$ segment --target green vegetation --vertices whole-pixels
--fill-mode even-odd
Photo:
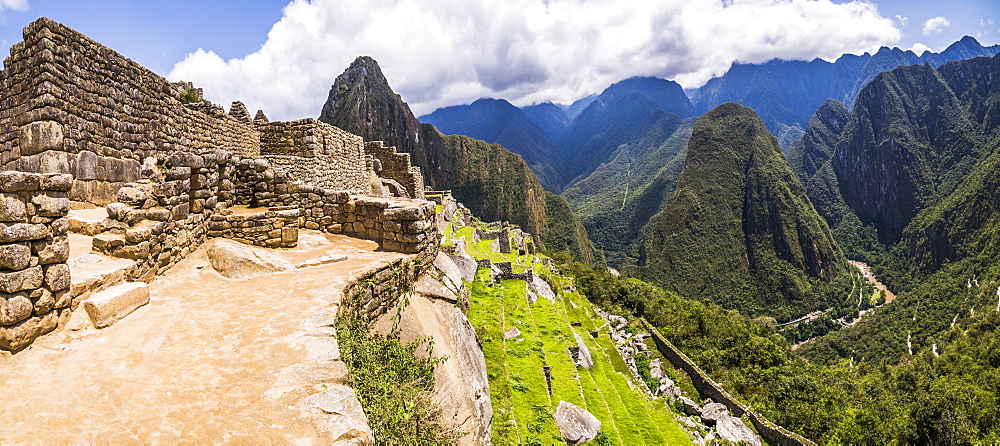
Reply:
[[[581,219],[591,238],[607,259],[608,264],[617,267],[636,264],[640,259],[641,230],[657,212],[667,205],[674,193],[683,166],[688,142],[694,122],[694,118],[681,121],[679,125],[663,115],[656,124],[650,126],[634,141],[618,146],[611,156],[588,176],[569,187],[563,193]]]
[[[342,358],[348,367],[349,375],[348,383],[355,391],[371,426],[381,444],[453,444],[459,435],[439,424],[440,410],[432,401],[434,385],[434,367],[444,359],[430,356],[433,343],[425,339],[418,339],[411,343],[403,343],[394,335],[385,336],[369,333],[364,322],[343,317],[337,319],[337,334]],[[421,359],[414,354],[422,343],[428,350],[427,359]]]
[[[182,104],[187,104],[192,103],[201,102],[201,96],[197,90],[193,88],[189,88],[180,94],[180,100]]]

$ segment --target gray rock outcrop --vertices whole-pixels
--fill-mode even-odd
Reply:
[[[440,406],[442,424],[467,434],[459,440],[458,444],[489,444],[491,435],[490,425],[493,415],[484,355],[478,344],[474,330],[459,307],[452,303],[416,294],[409,298],[409,304],[402,312],[398,324],[398,336],[402,342],[412,342],[417,339],[431,337],[434,342],[432,355],[448,357],[446,361],[435,368],[434,402]],[[373,329],[378,333],[388,334],[393,325],[391,312],[379,318]],[[425,348],[417,348],[417,355],[425,355]]]
[[[577,350],[574,358],[577,366],[585,368],[589,370],[593,365],[593,360],[589,349],[583,341],[579,333],[574,332],[574,336],[577,344]]]
[[[206,253],[214,269],[225,277],[232,279],[239,279],[294,269],[291,263],[277,254],[266,250],[226,239],[213,239]]]
[[[572,445],[584,443],[591,441],[595,438],[601,427],[601,422],[592,414],[588,411],[573,404],[564,401],[560,401],[554,416],[555,422],[562,436],[567,443]]]
[[[745,444],[752,446],[760,446],[761,442],[758,436],[738,418],[726,415],[716,421],[715,430],[719,438],[735,443]]]
[[[310,396],[308,400],[310,404],[330,415],[324,424],[323,429],[331,434],[331,437],[336,444],[342,444],[363,445],[374,444],[373,432],[364,413],[361,405],[353,389],[347,386],[339,384],[328,384],[323,392]]]

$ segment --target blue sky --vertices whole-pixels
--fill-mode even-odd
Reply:
[[[875,2],[815,0],[551,0],[276,0],[170,1],[136,0],[0,0],[0,45],[6,55],[8,46],[22,39],[21,28],[43,15],[69,26],[173,80],[191,80],[206,89],[206,97],[223,105],[240,98],[252,109],[263,108],[272,118],[291,119],[317,115],[332,81],[358,54],[376,57],[393,87],[419,115],[437,107],[470,102],[480,97],[504,97],[519,105],[551,100],[563,103],[601,90],[611,83],[633,75],[650,75],[676,80],[686,87],[695,87],[724,72],[732,62],[761,62],[774,58],[796,59],[833,58],[842,53],[872,51],[883,45],[938,51],[967,34],[987,45],[1000,43],[1000,0],[884,0]]]

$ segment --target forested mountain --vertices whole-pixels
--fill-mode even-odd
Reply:
[[[420,167],[427,183],[434,189],[451,189],[457,199],[469,207],[476,216],[489,220],[505,220],[517,224],[535,236],[541,247],[546,248],[549,227],[567,230],[565,234],[552,234],[558,248],[567,250],[588,263],[594,260],[593,247],[574,214],[565,212],[568,208],[562,197],[550,198],[532,171],[521,157],[498,145],[460,135],[444,135],[432,125],[418,123],[407,105],[391,89],[376,62],[371,57],[358,57],[335,81],[320,116],[320,120],[371,140],[380,140],[410,154],[413,164]],[[551,212],[546,211],[550,203],[554,206]]]
[[[812,207],[801,184],[791,171],[775,139],[752,110],[734,103],[727,103],[700,117],[694,127],[688,146],[685,165],[672,201],[645,228],[641,277],[688,297],[709,299],[728,308],[735,308],[748,315],[766,315],[785,318],[829,304],[823,295],[824,287],[848,269],[846,259],[835,242],[825,222]]]
[[[1000,253],[1000,210],[996,169],[1000,162],[1000,85],[995,80],[1000,73],[1000,56],[947,63],[936,69],[929,65],[901,67],[880,75],[862,91],[830,161],[810,181],[810,193],[821,212],[829,208],[860,236],[852,241],[841,237],[849,252],[874,264],[877,271],[895,287],[901,298],[855,328],[827,337],[806,350],[819,357],[855,355],[860,357],[897,359],[911,350],[929,347],[949,328],[976,320],[976,306],[997,306],[995,282],[1000,278],[994,266]],[[834,184],[838,187],[811,187],[818,183]]]
[[[513,114],[509,107],[494,107],[505,119],[480,116],[483,122],[504,122],[493,126],[505,129],[503,143],[476,129],[480,124],[469,118],[473,106],[449,107],[453,113],[445,116],[432,114],[434,121],[454,133],[476,135],[487,141],[499,143],[526,158],[547,189],[564,195],[585,226],[596,246],[612,265],[619,267],[635,264],[639,258],[639,233],[651,216],[662,209],[672,197],[684,160],[684,152],[692,123],[680,119],[706,111],[722,102],[734,101],[753,108],[786,151],[789,164],[806,187],[817,191],[813,197],[842,201],[840,194],[825,194],[823,187],[841,187],[832,173],[834,166],[827,167],[831,175],[814,176],[833,153],[832,139],[839,138],[859,91],[880,72],[902,65],[929,63],[933,68],[952,60],[998,53],[1000,46],[983,47],[973,38],[967,36],[940,53],[926,52],[919,56],[907,50],[883,48],[874,54],[844,55],[835,62],[816,60],[809,62],[776,60],[763,64],[735,64],[726,74],[687,94],[672,82],[651,78],[632,78],[608,87],[601,95],[578,100],[565,111],[566,127],[557,106],[545,104],[522,108],[522,115]],[[835,207],[816,205],[836,232],[840,218],[832,214]],[[539,146],[551,147],[547,141],[555,141],[561,156],[551,157],[539,156]],[[848,216],[849,224],[840,228],[847,234],[858,226],[855,218]],[[552,182],[552,172],[557,172],[561,179]],[[523,126],[525,118],[536,126]],[[688,105],[681,95],[694,99]],[[537,137],[540,128],[548,137]],[[854,238],[872,238],[866,233]],[[844,247],[849,251],[860,244]]]
[[[559,154],[558,143],[553,139],[555,135],[542,128],[531,119],[526,112],[501,99],[480,99],[471,104],[443,108],[420,118],[421,122],[433,125],[446,135],[463,135],[508,147],[519,148],[516,152],[524,159],[546,189],[559,191],[565,181],[558,158]],[[549,130],[557,130],[562,110],[549,103],[556,111],[544,108],[532,109],[534,116],[549,125]],[[562,121],[567,121],[563,112]]]

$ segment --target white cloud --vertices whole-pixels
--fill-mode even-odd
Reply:
[[[925,51],[933,51],[932,48],[922,43],[917,42],[912,45],[909,50],[914,52],[918,56],[922,55]]]
[[[631,76],[648,75],[676,80],[687,88],[700,86],[710,78],[724,73],[733,62],[759,63],[775,58],[794,59],[835,58],[842,54],[876,50],[879,46],[897,42],[902,36],[892,20],[881,16],[874,4],[860,0],[838,4],[825,0],[635,0],[624,6],[619,0],[444,0],[433,2],[404,0],[295,0],[283,9],[283,18],[273,26],[260,50],[243,58],[226,60],[209,50],[199,50],[175,65],[168,78],[189,80],[204,88],[208,99],[225,104],[239,98],[252,109],[261,108],[274,120],[317,116],[333,81],[357,55],[371,55],[380,64],[393,89],[420,115],[441,106],[470,102],[481,97],[503,97],[519,105],[549,100],[563,103],[604,89],[611,83]]]
[[[29,9],[28,0],[0,0],[0,12],[7,10],[26,11]]]
[[[923,24],[922,31],[925,36],[940,35],[943,29],[944,28],[950,26],[950,21],[944,17],[938,16],[927,20]]]
[[[899,14],[894,15],[902,26],[906,26],[908,22],[909,18],[905,16]]]

